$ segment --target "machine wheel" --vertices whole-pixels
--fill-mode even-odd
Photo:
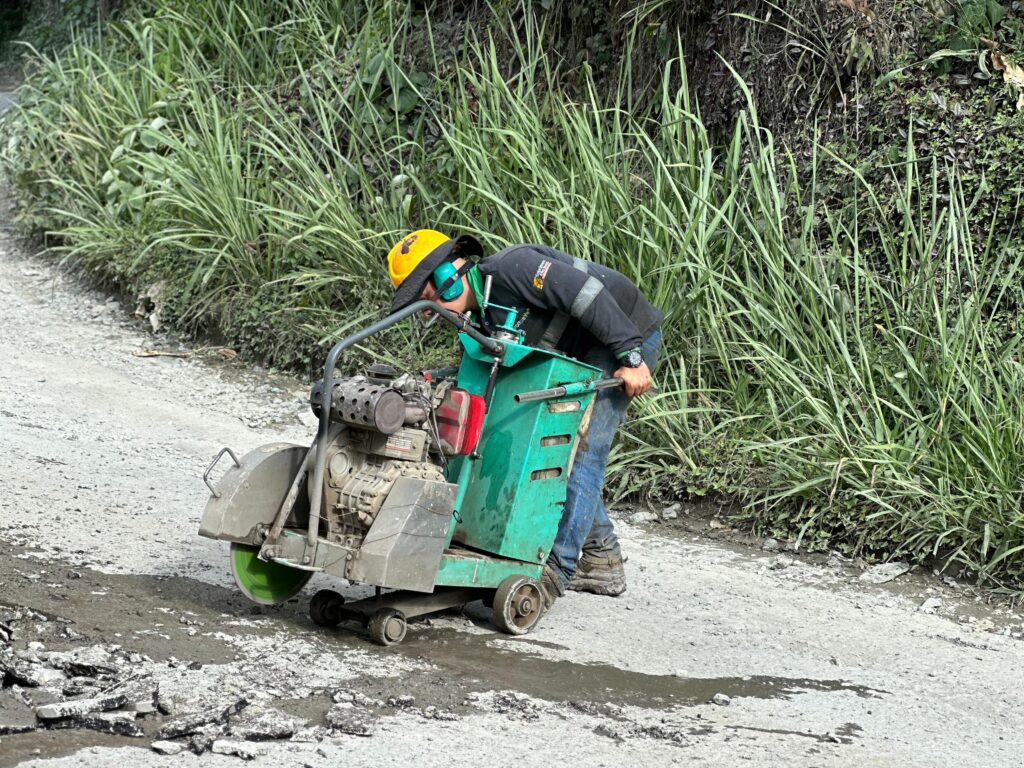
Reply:
[[[277,563],[260,560],[258,556],[260,548],[232,542],[230,549],[230,558],[231,570],[237,585],[247,598],[257,603],[265,605],[274,605],[282,603],[298,594],[312,576],[311,572],[298,569]]]
[[[492,604],[495,624],[499,630],[512,635],[520,635],[525,634],[535,627],[544,612],[544,603],[540,585],[535,581],[525,576],[510,576],[501,582],[495,594]]]
[[[344,604],[344,597],[333,590],[319,590],[310,601],[309,612],[312,621],[318,625],[330,628],[338,627],[342,620],[342,611]]]
[[[380,608],[369,618],[368,628],[371,639],[376,643],[385,646],[398,644],[404,639],[407,629],[407,621],[405,615],[400,611],[390,608]]]

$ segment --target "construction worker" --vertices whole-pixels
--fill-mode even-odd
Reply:
[[[623,380],[623,387],[601,391],[596,397],[588,432],[580,442],[567,486],[567,498],[559,528],[541,580],[547,607],[568,588],[615,597],[626,590],[622,551],[602,499],[608,455],[616,431],[623,420],[631,398],[648,392],[660,345],[662,315],[629,279],[613,269],[575,258],[544,245],[516,245],[484,258],[481,243],[465,234],[453,239],[432,229],[413,232],[396,244],[388,256],[388,268],[395,292],[391,313],[421,299],[434,300],[457,314],[472,312],[485,330],[491,330],[504,319],[500,309],[481,313],[485,280],[491,277],[490,302],[517,310],[527,345],[557,350]]]

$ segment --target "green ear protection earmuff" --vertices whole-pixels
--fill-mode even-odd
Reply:
[[[439,295],[440,299],[444,301],[451,301],[462,295],[464,288],[461,278],[466,269],[458,270],[453,263],[447,261],[437,266],[432,275],[432,282]]]

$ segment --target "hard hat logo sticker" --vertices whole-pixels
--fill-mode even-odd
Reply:
[[[418,239],[418,235],[414,234],[402,241],[401,254],[408,254],[412,246],[416,241]]]

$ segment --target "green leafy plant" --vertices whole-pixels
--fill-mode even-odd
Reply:
[[[380,316],[391,293],[382,258],[399,233],[421,226],[479,233],[492,250],[512,242],[539,241],[612,266],[636,280],[667,315],[658,394],[639,400],[613,456],[610,489],[614,494],[728,496],[742,507],[738,514],[767,530],[791,532],[810,546],[943,561],[997,584],[1020,585],[1024,572],[1020,477],[1024,463],[1023,372],[1020,361],[1021,249],[1016,227],[1020,195],[1000,194],[995,209],[985,207],[995,180],[937,152],[916,129],[878,148],[886,159],[860,157],[857,146],[811,145],[800,158],[777,145],[743,79],[733,78],[744,99],[724,142],[714,140],[694,99],[678,38],[658,73],[653,97],[641,105],[627,97],[633,71],[627,56],[615,90],[602,89],[585,67],[566,90],[566,60],[550,55],[544,17],[526,3],[505,37],[471,31],[441,46],[433,20],[405,3],[247,0],[187,4],[152,0],[97,39],[82,39],[58,56],[37,58],[3,127],[3,160],[25,226],[46,233],[68,262],[129,290],[167,280],[167,317],[182,328],[214,331],[268,362],[302,368],[321,362],[323,344]],[[447,336],[421,340],[399,327],[362,353],[413,366],[451,354]]]

